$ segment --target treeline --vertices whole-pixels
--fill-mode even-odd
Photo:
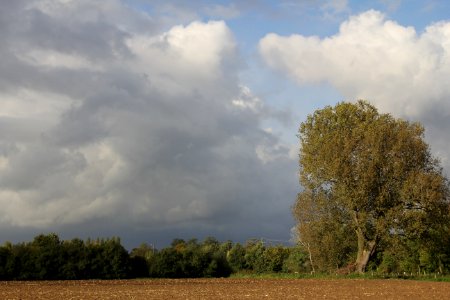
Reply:
[[[68,241],[61,241],[56,234],[37,235],[32,242],[15,244],[14,245],[8,242],[0,248],[0,280],[35,280],[72,279],[105,279],[126,278],[132,276],[131,261],[129,254],[121,244],[119,238],[89,240],[85,241],[79,239],[75,239]]]
[[[221,243],[214,238],[207,238],[201,242],[194,239],[187,241],[175,239],[170,246],[159,250],[145,244],[138,247],[129,252],[122,246],[119,238],[87,240],[76,239],[61,241],[57,234],[37,235],[31,242],[13,244],[8,242],[0,247],[0,280],[44,280],[113,279],[146,277],[161,278],[226,277],[235,272],[252,272],[256,273],[273,272],[307,272],[309,268],[306,253],[299,248],[292,247],[264,245],[263,241],[251,240],[243,245],[229,241]]]
[[[304,273],[347,274],[353,272],[352,266],[353,248],[343,239],[340,244],[327,243],[329,237],[324,234],[320,249],[306,244],[289,247],[278,245],[269,245],[260,240],[250,240],[243,244],[228,241],[222,242],[210,237],[200,242],[195,239],[188,240],[176,239],[167,248],[157,249],[147,244],[143,244],[129,252],[122,246],[119,238],[97,239],[88,239],[84,241],[80,239],[62,240],[55,234],[37,235],[31,242],[14,244],[7,242],[0,248],[0,280],[57,280],[148,278],[185,278],[208,277],[226,277],[234,273]],[[407,251],[402,243],[396,243],[397,247],[390,252],[388,248],[382,249],[375,254],[376,258],[369,265],[366,271],[380,275],[409,274],[413,275],[434,273],[445,274],[450,273],[450,247],[436,251]],[[448,237],[445,244],[450,245]]]
[[[195,239],[187,241],[175,239],[170,246],[159,251],[155,251],[145,243],[131,252],[132,258],[141,260],[139,266],[146,266],[140,270],[139,276],[148,277],[182,278],[187,277],[226,277],[233,273],[265,273],[288,272],[308,272],[309,268],[306,253],[297,247],[287,247],[280,245],[266,245],[260,240],[249,240],[244,245],[229,241],[221,243],[213,238],[208,238],[200,243]]]

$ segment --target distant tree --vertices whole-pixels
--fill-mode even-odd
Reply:
[[[63,241],[62,245],[63,265],[61,269],[61,274],[64,279],[71,279],[71,280],[87,278],[88,276],[87,271],[88,263],[87,256],[87,252],[85,244],[82,240],[76,238],[69,241]]]
[[[207,258],[207,265],[203,272],[203,277],[226,277],[230,275],[232,270],[228,263],[226,258],[227,252],[227,248],[229,247],[229,243],[225,246],[219,243],[218,240],[212,237],[207,237],[203,242],[201,246],[201,252],[203,256]]]
[[[246,251],[245,255],[246,265],[248,269],[253,271],[257,273],[261,273],[265,272],[266,266],[265,268],[265,263],[263,258],[264,250],[265,252],[265,247],[262,241],[256,240],[248,240],[245,245],[245,251]]]
[[[62,243],[59,238],[57,234],[52,233],[45,235],[43,234],[36,236],[30,246],[32,247],[34,254],[34,260],[35,266],[37,273],[37,279],[61,279],[61,274],[60,272],[63,264],[62,247]]]
[[[233,247],[233,242],[230,240],[228,240],[220,244],[220,251],[226,254],[227,254],[227,252],[231,250]]]
[[[150,276],[158,278],[177,278],[186,277],[183,274],[181,265],[182,257],[182,253],[179,252],[172,247],[168,248],[165,248],[158,252],[153,259],[150,266]]]
[[[290,273],[304,273],[312,271],[312,269],[309,265],[309,261],[308,254],[302,247],[296,246],[294,247],[290,247],[286,249],[288,252],[288,256],[284,259],[283,264],[283,272]]]
[[[177,249],[180,251],[182,251],[186,246],[186,241],[183,239],[179,239],[177,238],[172,241],[171,246],[172,248]],[[196,242],[196,241],[197,240],[193,241]]]
[[[139,247],[132,249],[130,256],[131,272],[131,276],[134,277],[140,278],[149,276],[149,269],[153,256],[154,258],[155,249],[151,246],[143,242]]]
[[[301,144],[300,151],[300,181],[304,190],[299,194],[294,210],[294,214],[298,221],[300,234],[309,232],[308,241],[312,245],[316,245],[320,235],[326,232],[325,227],[329,230],[332,238],[327,242],[322,239],[322,253],[329,252],[333,245],[339,246],[342,240],[348,243],[346,235],[354,231],[353,243],[356,250],[354,263],[357,271],[362,273],[382,243],[388,244],[391,237],[407,240],[423,240],[422,248],[428,243],[436,242],[435,238],[443,233],[448,222],[449,210],[449,190],[447,180],[444,176],[437,160],[432,157],[428,146],[424,140],[424,130],[421,125],[394,118],[388,114],[380,114],[375,107],[362,100],[355,104],[345,103],[315,111],[300,127],[299,136]],[[331,227],[324,226],[324,222],[332,223]],[[338,258],[338,266],[340,261],[346,258]]]
[[[226,258],[229,264],[233,271],[234,272],[238,272],[243,270],[247,268],[245,254],[246,256],[246,249],[239,243],[235,243],[232,247],[227,253]]]
[[[283,270],[283,266],[284,262],[287,258],[289,255],[289,250],[284,247],[280,245],[276,246],[272,246],[268,247],[264,250],[262,258],[264,262],[264,271],[273,273],[280,272]]]
[[[220,246],[220,243],[216,238],[212,237],[206,237],[202,243],[202,248],[206,251],[215,251],[219,250]]]
[[[215,238],[209,237],[199,244],[196,239],[185,241],[180,239],[176,239],[172,242],[170,247],[165,248],[155,253],[149,263],[150,277],[171,278],[185,278],[208,277],[225,277],[231,275],[231,269],[226,258],[226,250],[228,246],[221,244]]]
[[[90,279],[111,279],[124,278],[128,277],[131,271],[129,255],[125,248],[121,244],[119,238],[115,237],[107,239],[86,240],[86,258],[87,262],[86,269],[86,276]]]
[[[108,239],[102,243],[102,254],[107,260],[104,266],[104,273],[105,278],[110,279],[114,279],[127,278],[131,270],[129,262],[129,255],[125,248],[121,245],[120,238],[116,237]]]
[[[19,243],[14,245],[13,245],[11,250],[13,254],[14,259],[13,266],[13,279],[24,280],[29,280],[38,278],[37,270],[35,260],[36,253],[29,244],[23,243]]]
[[[5,245],[0,247],[0,280],[7,280],[12,279],[13,276],[14,258],[12,251],[12,247],[11,243],[5,243]]]

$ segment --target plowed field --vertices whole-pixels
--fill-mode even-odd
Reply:
[[[165,280],[155,280],[65,281],[8,282],[0,282],[0,299],[409,299],[450,299],[450,283],[436,282],[424,282],[408,280],[386,280],[340,279],[334,280],[326,279],[185,279]]]

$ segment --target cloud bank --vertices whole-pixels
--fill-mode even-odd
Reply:
[[[292,220],[287,217],[297,189],[296,158],[275,134],[263,129],[262,123],[268,118],[279,118],[279,113],[270,108],[239,81],[238,76],[242,62],[232,33],[223,21],[193,22],[164,29],[159,20],[133,9],[118,1],[62,1],[37,0],[33,1],[7,1],[0,12],[0,103],[2,108],[0,112],[0,231],[5,238],[17,239],[14,234],[32,236],[41,231],[57,231],[68,237],[76,236],[119,235],[128,243],[147,241],[163,244],[176,237],[199,237],[209,235],[237,240],[257,236],[288,238]]]
[[[433,151],[442,161],[448,173],[450,173],[450,142],[447,138],[450,127],[450,87],[448,80],[450,73],[450,22],[441,22],[429,25],[423,32],[418,32],[412,27],[406,27],[388,19],[378,11],[371,10],[351,17],[341,24],[339,31],[333,35],[325,38],[298,35],[282,36],[275,34],[268,34],[260,41],[259,48],[261,55],[268,66],[288,76],[300,84],[313,84],[323,82],[329,83],[343,95],[345,100],[367,99],[378,107],[381,111],[391,113],[396,116],[422,122],[426,129],[426,137],[430,143]]]

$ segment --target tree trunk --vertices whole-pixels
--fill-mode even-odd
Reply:
[[[376,240],[372,240],[368,241],[359,227],[356,231],[357,236],[358,240],[358,250],[356,262],[356,271],[362,275],[365,271],[366,267],[371,257],[374,253],[377,245],[377,241]]]
[[[311,244],[307,243],[307,249],[309,254],[309,258],[312,270],[312,273],[316,274],[315,273],[315,269],[312,257],[312,254],[310,249],[310,245]]]
[[[300,241],[301,245],[307,248],[307,252],[308,250],[310,265],[311,263],[312,273],[316,274],[315,273],[315,269],[313,261],[312,254],[310,247],[310,243],[308,242],[304,242]]]

